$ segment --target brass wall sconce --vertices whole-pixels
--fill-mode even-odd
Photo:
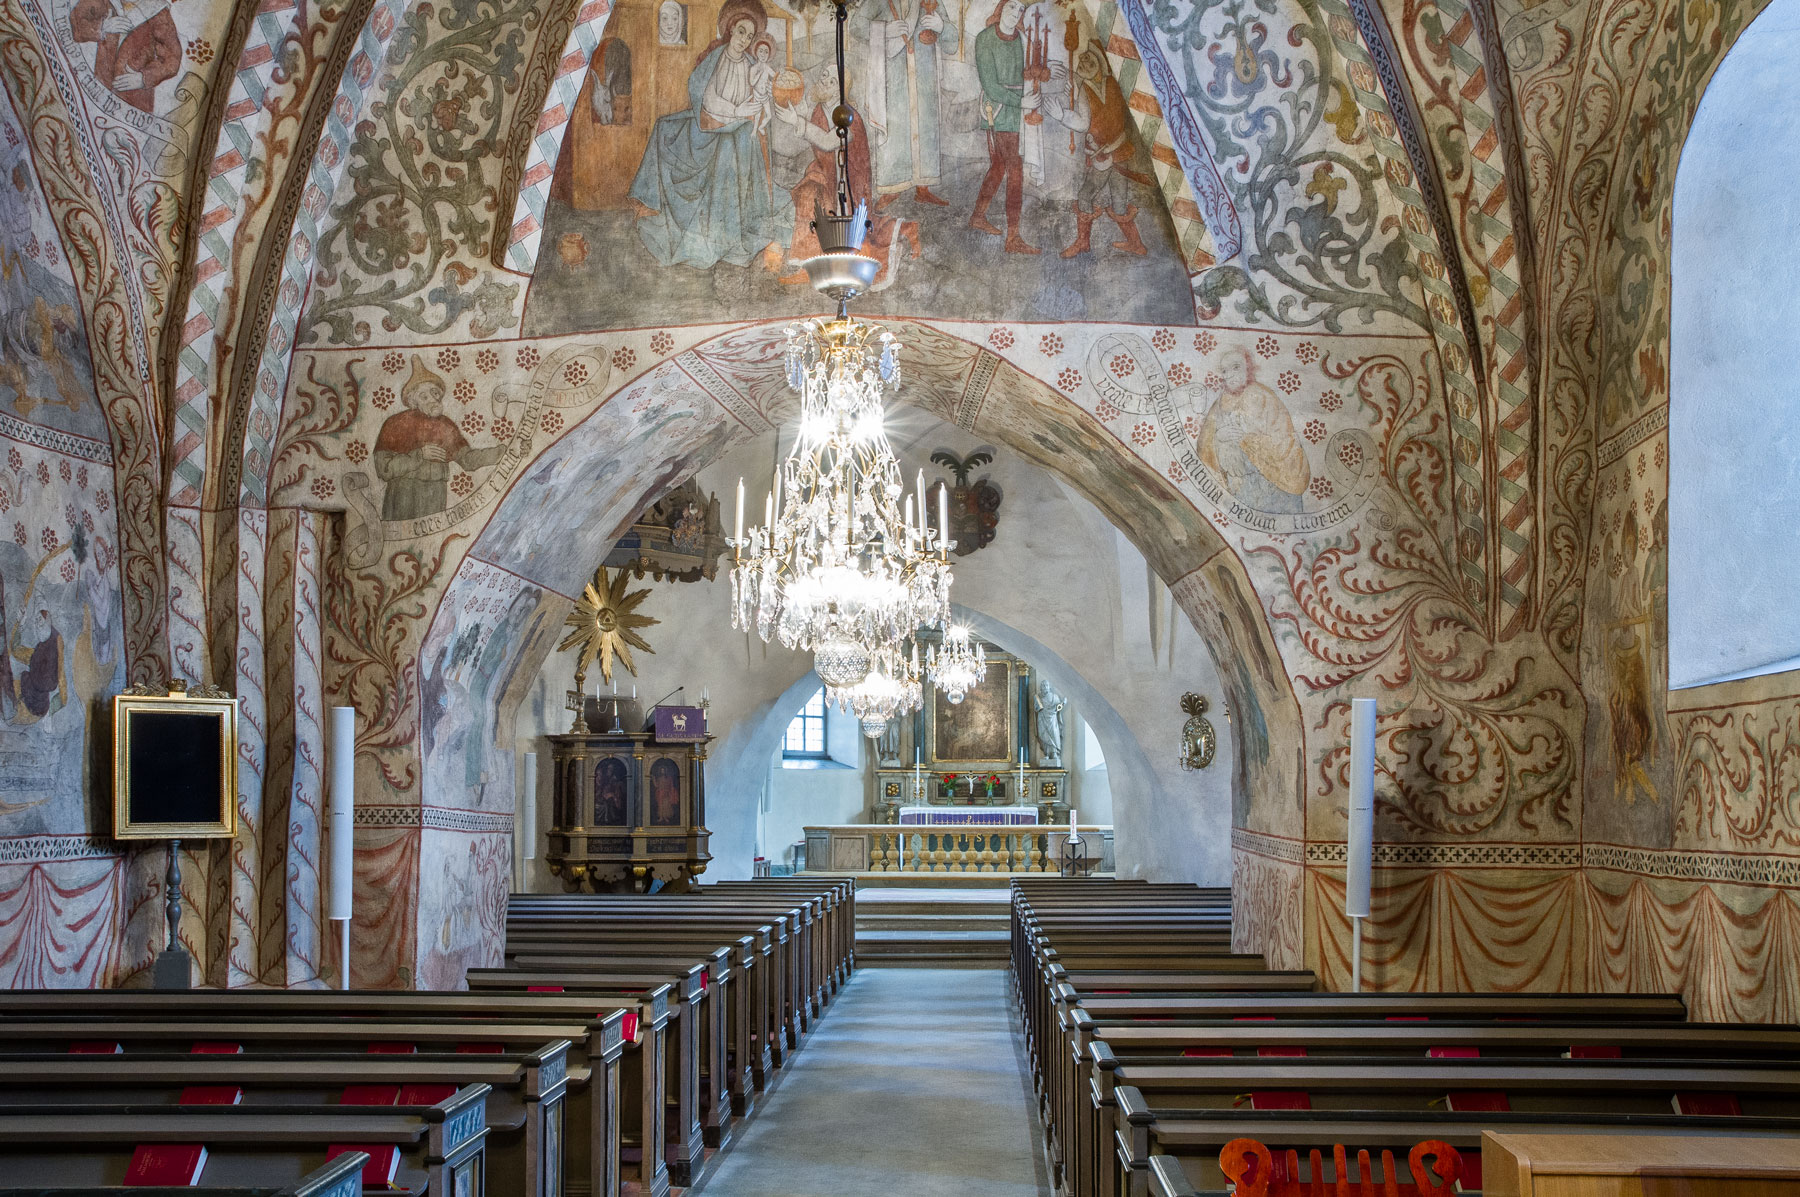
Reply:
[[[1209,703],[1204,696],[1193,692],[1183,694],[1180,704],[1182,711],[1189,716],[1182,730],[1182,744],[1181,765],[1184,770],[1204,769],[1212,763],[1216,749],[1216,734],[1211,722],[1204,717]]]

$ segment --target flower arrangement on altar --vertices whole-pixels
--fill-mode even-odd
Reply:
[[[943,773],[939,775],[939,779],[943,787],[943,796],[947,798],[954,796],[954,789],[956,781],[956,775],[953,773]]]
[[[982,779],[984,784],[985,796],[990,798],[994,797],[1001,780],[997,774],[988,774]]]

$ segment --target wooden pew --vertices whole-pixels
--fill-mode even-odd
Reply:
[[[508,941],[513,943],[515,931],[552,924],[587,923],[628,919],[633,927],[671,927],[678,922],[712,930],[727,927],[726,921],[756,914],[783,923],[787,969],[789,993],[797,1003],[795,1035],[804,1033],[829,996],[832,976],[840,971],[836,945],[842,939],[840,911],[819,895],[763,894],[747,890],[721,894],[684,894],[652,897],[593,895],[546,896],[520,895],[508,912]]]
[[[182,1107],[93,1104],[66,1106],[52,1112],[0,1111],[0,1167],[9,1185],[32,1187],[115,1185],[121,1183],[139,1146],[164,1145],[176,1150],[199,1144],[207,1149],[203,1178],[224,1186],[253,1186],[281,1173],[296,1181],[324,1165],[334,1145],[368,1155],[362,1177],[378,1169],[385,1180],[389,1166],[394,1169],[393,1193],[478,1194],[485,1191],[486,1085],[471,1085],[432,1105],[365,1107],[290,1105],[279,1109],[227,1105]]]
[[[754,1051],[753,1035],[756,986],[750,977],[757,958],[754,938],[743,937],[733,946],[716,949],[708,958],[703,989],[705,994],[703,1071],[710,1081],[702,1090],[718,1087],[727,1095],[719,1101],[718,1115],[743,1117],[750,1112],[754,1087],[751,1062]],[[546,952],[524,953],[508,959],[508,968],[528,972],[569,972],[593,976],[610,975],[615,969],[646,970],[661,967],[680,970],[685,954],[678,952],[662,957],[642,953],[626,956],[609,953]]]
[[[201,990],[180,992],[129,990],[0,992],[0,1053],[66,1053],[71,1044],[104,1040],[130,1053],[187,1051],[199,1040],[239,1043],[246,1052],[367,1053],[371,1044],[408,1044],[433,1054],[499,1046],[504,1051],[533,1051],[559,1039],[570,1040],[569,1120],[567,1174],[583,1177],[590,1194],[614,1197],[619,1193],[621,1135],[634,1127],[645,1144],[639,1178],[646,1194],[659,1195],[669,1186],[661,1116],[669,996],[666,986],[627,1001],[593,994],[570,998],[549,994],[523,997],[389,991]],[[623,1031],[627,1012],[637,1017],[636,1041],[627,1041]],[[619,1098],[623,1079],[637,1098],[626,1111]]]
[[[1407,1111],[1356,1113],[1339,1112],[1201,1111],[1165,1116],[1153,1110],[1133,1087],[1119,1089],[1115,1133],[1117,1192],[1125,1197],[1148,1197],[1151,1154],[1162,1154],[1178,1161],[1189,1182],[1198,1189],[1223,1189],[1225,1179],[1217,1164],[1220,1149],[1234,1138],[1253,1138],[1276,1150],[1342,1143],[1353,1153],[1364,1148],[1378,1155],[1382,1148],[1402,1150],[1421,1140],[1442,1140],[1462,1152],[1469,1181],[1479,1172],[1481,1137],[1484,1129],[1519,1134],[1552,1134],[1584,1131],[1631,1134],[1695,1130],[1695,1118],[1676,1115],[1614,1115],[1590,1112],[1565,1116],[1440,1111],[1426,1118]],[[1706,1134],[1751,1137],[1800,1134],[1800,1118],[1707,1118]]]
[[[618,956],[567,954],[517,957],[504,969],[468,970],[468,981],[471,992],[499,991],[517,987],[504,978],[516,972],[536,975],[524,987],[541,991],[560,989],[605,990],[609,981],[620,974],[646,973],[680,981],[678,996],[690,992],[685,979],[699,968],[700,999],[691,1007],[684,996],[676,1014],[677,1022],[691,1017],[698,1039],[701,1110],[709,1147],[721,1147],[729,1132],[735,1093],[749,1088],[748,1052],[739,1052],[736,1076],[732,1073],[733,1031],[748,1021],[748,979],[736,960],[750,955],[755,943],[747,936],[735,947],[720,947],[707,957],[704,966],[686,964],[687,954]],[[577,973],[582,984],[574,987],[546,974]],[[677,1042],[686,1042],[687,1033],[678,1027]],[[737,1116],[748,1113],[747,1099]]]
[[[571,959],[603,965],[614,958],[641,958],[660,954],[665,959],[708,959],[722,947],[734,949],[734,975],[741,979],[743,995],[728,991],[726,1004],[734,1011],[747,1007],[752,1045],[749,1062],[760,1091],[772,1070],[784,1065],[788,1050],[787,1023],[781,1012],[789,1009],[787,978],[777,952],[781,944],[779,928],[766,923],[717,931],[639,931],[572,923],[559,927],[529,928],[513,933],[505,951],[508,965],[522,965],[526,960]]]
[[[753,931],[759,923],[772,923],[777,927],[776,948],[785,997],[781,1009],[791,1020],[787,1034],[789,1048],[795,1048],[829,998],[832,976],[841,970],[824,923],[814,917],[809,906],[784,898],[718,896],[703,899],[679,895],[651,900],[597,896],[557,899],[554,904],[534,900],[509,913],[506,932],[509,951],[533,941],[543,945],[545,937],[577,926],[584,933],[680,931]]]
[[[0,1197],[194,1197],[197,1191],[205,1197],[362,1197],[362,1172],[370,1157],[363,1152],[345,1152],[334,1157],[297,1181],[285,1181],[287,1169],[284,1163],[270,1168],[267,1176],[259,1176],[255,1184],[209,1184],[204,1176],[199,1185],[184,1187],[137,1185],[75,1185],[60,1183],[53,1185],[26,1187],[0,1185]]]
[[[787,1053],[797,1047],[803,1031],[797,1012],[806,1004],[791,997],[797,990],[797,953],[787,935],[784,920],[753,918],[696,929],[680,924],[665,926],[622,925],[571,916],[563,919],[510,922],[505,953],[509,961],[525,955],[578,952],[588,956],[691,952],[697,959],[748,935],[757,940],[758,964],[748,972],[751,984],[761,986],[769,1026],[756,1031],[769,1055],[768,1067],[781,1068]]]
[[[279,1110],[292,1105],[319,1106],[344,1103],[350,1089],[373,1085],[407,1106],[425,1095],[439,1099],[470,1084],[488,1084],[488,1171],[497,1190],[518,1197],[562,1197],[565,1097],[569,1087],[568,1040],[558,1040],[530,1053],[435,1054],[431,1056],[368,1053],[327,1056],[274,1053],[132,1053],[55,1056],[46,1054],[0,1055],[0,1112],[21,1112],[103,1102],[139,1106],[213,1104],[235,1090],[239,1105]],[[378,1093],[369,1105],[383,1104]]]
[[[705,965],[694,964],[676,980],[675,994],[680,999],[672,1008],[673,1041],[666,1052],[664,1091],[667,1109],[657,1113],[664,1121],[664,1148],[671,1184],[683,1187],[691,1185],[704,1156],[701,1069],[704,1051],[712,1037],[703,1034],[704,1015],[714,1008],[704,1002]],[[666,972],[585,974],[507,969],[470,969],[467,976],[470,992],[484,997],[549,992],[566,994],[606,996],[665,982]]]

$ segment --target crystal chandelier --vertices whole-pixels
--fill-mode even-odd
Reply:
[[[744,530],[744,483],[738,485],[731,595],[733,626],[814,654],[815,670],[833,694],[869,728],[877,710],[888,710],[879,722],[920,705],[917,649],[909,666],[903,647],[920,626],[942,627],[950,610],[946,497],[940,491],[937,528],[930,528],[922,472],[915,493],[908,495],[883,425],[886,398],[899,383],[898,343],[891,334],[850,318],[847,303],[872,285],[880,263],[858,252],[869,228],[865,201],[851,202],[848,137],[853,118],[844,85],[844,2],[836,6],[839,103],[830,116],[838,137],[835,212],[816,205],[813,226],[823,251],[803,264],[814,287],[837,302],[838,314],[789,326],[785,361],[788,384],[802,396],[797,438],[764,503],[764,524]]]
[[[853,686],[827,689],[827,701],[835,704],[858,719],[866,736],[872,739],[879,738],[889,721],[921,706],[923,695],[919,653],[915,642],[909,658],[900,644],[885,644],[876,649],[869,671],[863,680]]]
[[[933,683],[951,704],[959,704],[984,676],[986,668],[985,648],[973,639],[966,625],[952,625],[947,628],[942,646],[932,646],[928,653],[927,670]]]

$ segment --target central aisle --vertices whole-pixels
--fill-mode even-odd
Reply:
[[[1042,1162],[1041,1139],[1005,971],[957,969],[861,968],[840,992],[738,1141],[725,1150],[716,1173],[695,1191],[711,1197],[848,1197],[864,1193],[893,1197],[1040,1197],[1050,1192]]]

